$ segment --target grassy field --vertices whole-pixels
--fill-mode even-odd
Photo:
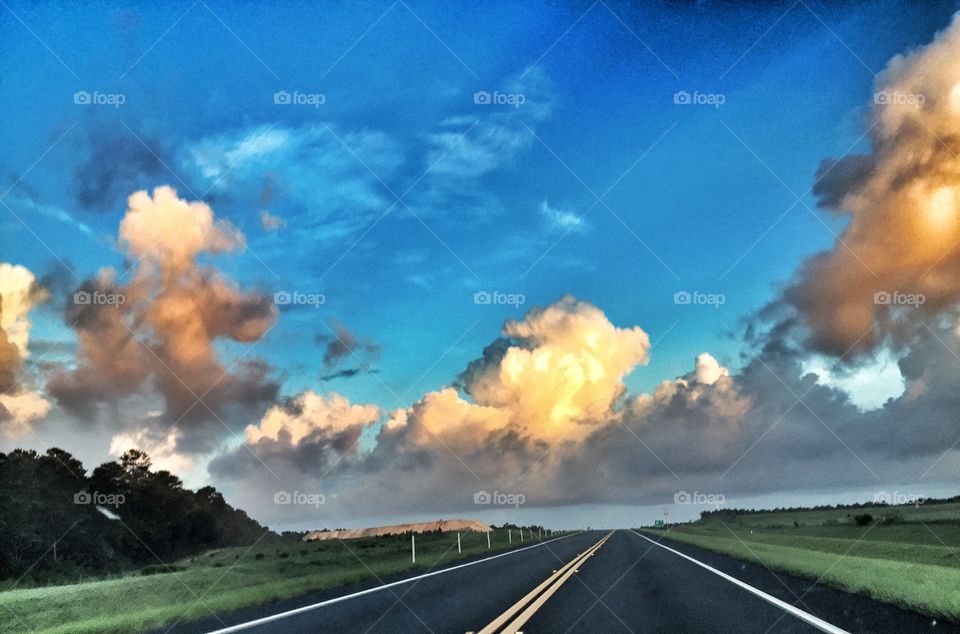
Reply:
[[[960,621],[960,532],[960,504],[944,504],[914,507],[887,507],[771,513],[747,513],[708,517],[696,523],[672,526],[667,529],[641,529],[652,536],[666,535],[672,539],[763,565],[771,569],[818,581],[825,585],[860,594],[937,617]],[[864,526],[857,526],[852,517],[864,513],[872,514],[874,521]]]
[[[306,542],[215,550],[171,564],[172,572],[158,572],[159,565],[125,577],[61,586],[0,591],[0,632],[82,633],[142,631],[185,620],[207,617],[213,613],[300,595],[310,592],[413,569],[424,569],[460,558],[488,552],[486,534],[462,533],[462,554],[458,555],[456,533],[417,535],[417,564],[411,564],[410,536],[392,536],[344,541]],[[491,536],[493,551],[535,544],[528,534],[522,545],[514,529],[512,547],[508,542],[507,531],[498,529]]]

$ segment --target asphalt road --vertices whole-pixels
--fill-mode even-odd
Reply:
[[[815,621],[827,631],[890,632],[960,631],[960,626],[940,622],[862,597],[833,590],[721,555],[666,540],[661,541],[670,551],[629,530],[585,532],[463,567],[452,564],[446,571],[415,580],[423,571],[406,575],[413,580],[358,596],[349,596],[380,585],[377,581],[353,588],[341,588],[297,599],[219,615],[220,620],[210,619],[177,627],[175,632],[206,632],[227,626],[245,625],[241,631],[262,633],[331,632],[379,632],[393,634],[408,632],[454,633],[515,631],[514,626],[527,633],[598,632],[816,632]],[[314,608],[308,606],[340,597],[344,599]],[[492,630],[483,629],[500,617],[499,626]],[[403,574],[383,581],[403,581]]]

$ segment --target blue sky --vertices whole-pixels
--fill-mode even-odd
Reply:
[[[411,405],[422,393],[448,385],[499,334],[504,322],[570,294],[597,306],[618,326],[640,325],[654,342],[649,361],[624,379],[632,393],[688,372],[697,354],[708,351],[733,371],[743,364],[742,321],[773,299],[805,257],[832,246],[845,221],[818,211],[810,189],[821,160],[867,149],[864,127],[875,75],[895,55],[927,42],[949,22],[954,3],[774,3],[732,8],[715,3],[663,4],[533,2],[511,7],[411,2],[284,3],[40,4],[12,2],[0,14],[0,134],[0,173],[4,184],[3,258],[43,276],[66,262],[83,279],[107,266],[127,270],[116,232],[131,192],[169,184],[186,200],[202,199],[245,234],[246,250],[207,258],[242,288],[324,295],[321,307],[281,307],[279,322],[256,345],[217,342],[225,359],[247,354],[269,360],[288,397],[307,389],[332,391],[385,408]],[[340,323],[378,350],[362,361],[375,371],[323,382],[324,341]],[[58,311],[42,309],[33,314],[33,351],[38,356],[54,340],[72,346],[75,338]],[[720,307],[675,305],[677,291],[723,294]],[[477,291],[521,294],[522,306],[474,304]],[[722,105],[676,103],[678,90],[722,100]],[[121,94],[122,105],[74,103],[79,90],[107,100]],[[474,103],[477,91],[495,92],[522,103]],[[274,103],[282,90],[306,103]],[[265,229],[262,211],[279,225]]]
[[[383,343],[379,378],[401,389],[433,364],[420,388],[444,385],[519,309],[472,305],[475,289],[524,294],[528,304],[545,304],[568,292],[602,306],[614,323],[641,323],[657,343],[650,364],[629,378],[630,387],[644,388],[684,370],[703,349],[736,366],[737,345],[724,332],[771,297],[771,286],[787,278],[801,257],[831,244],[830,219],[816,218],[800,204],[781,216],[809,186],[820,159],[848,151],[862,134],[859,122],[873,76],[894,53],[924,40],[947,19],[949,8],[907,12],[903,4],[881,3],[840,8],[810,6],[830,27],[798,4],[767,32],[788,7],[727,9],[528,4],[507,13],[470,6],[451,11],[425,4],[285,5],[280,8],[172,3],[161,6],[17,6],[4,15],[3,163],[10,178],[23,173],[61,136],[60,142],[17,185],[11,206],[59,255],[85,276],[123,259],[111,242],[131,191],[169,183],[183,195],[206,193],[216,212],[245,231],[250,249],[225,265],[245,284],[325,294],[325,306],[286,317],[258,348],[287,371],[291,388],[315,382],[317,353],[311,335],[336,318]],[[216,184],[189,163],[190,150],[204,143],[233,143],[267,128],[293,136],[316,135],[310,166],[293,151],[241,170]],[[146,174],[131,167],[108,194],[86,206],[77,203],[77,172],[87,161],[97,138],[131,146],[132,157],[163,162]],[[443,142],[436,135],[461,135],[473,122],[478,125],[455,152],[482,152],[488,126],[503,126],[511,145],[493,150],[481,170],[443,162],[416,185],[372,230],[369,225],[427,170]],[[55,258],[9,215],[3,223],[8,258],[44,272]],[[675,290],[699,290],[726,295],[722,308],[692,311],[672,304]],[[378,378],[368,376],[334,388],[388,405]],[[513,86],[527,99],[521,106],[473,104],[475,90],[511,92]],[[77,106],[71,96],[78,90],[125,94],[123,106]],[[676,90],[724,94],[721,107],[674,105]],[[277,90],[324,94],[323,106],[275,105]],[[578,230],[552,225],[542,205],[584,218]],[[288,222],[283,230],[264,236],[257,216],[264,207]],[[277,171],[277,203],[264,206],[260,197],[266,172]],[[39,338],[68,337],[53,319],[37,323]],[[35,203],[63,213],[70,221],[49,217],[21,200],[35,191]],[[343,223],[328,232],[331,215]]]

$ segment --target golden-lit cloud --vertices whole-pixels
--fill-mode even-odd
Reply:
[[[936,314],[960,301],[960,109],[960,18],[957,19],[929,45],[893,59],[876,80],[874,103],[869,117],[872,152],[822,164],[815,190],[823,205],[851,217],[834,248],[807,261],[799,278],[785,293],[786,302],[797,309],[813,349],[835,355],[868,350],[890,335],[896,344],[903,344],[921,321],[912,316]]]
[[[491,432],[508,429],[534,439],[553,441],[582,439],[595,428],[608,422],[613,405],[625,393],[623,378],[637,366],[647,362],[650,344],[648,335],[639,327],[618,328],[595,306],[568,296],[547,307],[531,309],[521,321],[508,321],[503,328],[501,343],[490,355],[473,363],[463,378],[463,389],[472,399],[472,403],[462,398],[451,388],[427,395],[402,419],[428,430],[413,433],[415,438],[425,442],[432,436],[439,436],[449,443],[475,442]],[[394,427],[399,420],[394,414]]]
[[[47,297],[47,292],[38,286],[34,275],[25,267],[8,263],[0,263],[0,427],[8,436],[21,436],[29,424],[46,416],[50,409],[50,403],[37,392],[25,387],[19,375],[24,361],[29,355],[30,311]]]
[[[213,268],[197,263],[200,254],[213,254],[244,248],[244,237],[227,222],[217,219],[208,204],[181,200],[171,187],[156,187],[152,196],[144,191],[131,194],[119,231],[120,242],[136,265],[133,280],[121,285],[112,269],[103,269],[97,277],[83,283],[78,292],[93,300],[69,304],[66,319],[77,331],[78,353],[75,368],[59,372],[48,382],[49,390],[65,408],[88,418],[96,414],[99,404],[116,404],[118,400],[153,387],[166,404],[160,423],[180,422],[187,427],[224,418],[228,409],[258,406],[276,398],[277,384],[269,377],[270,367],[258,360],[242,360],[227,368],[219,358],[214,344],[222,339],[245,343],[257,342],[275,322],[276,310],[266,293],[244,291]],[[197,450],[208,446],[199,441]]]
[[[217,253],[241,248],[246,244],[243,235],[227,221],[215,219],[213,211],[204,202],[190,202],[178,198],[176,191],[167,185],[154,188],[153,197],[147,191],[138,191],[129,197],[127,211],[120,224],[119,237],[131,256],[138,258],[144,272],[147,264],[156,264],[166,271],[172,273],[194,268],[196,256],[202,252]]]
[[[373,405],[355,405],[350,403],[348,399],[336,393],[326,396],[307,390],[290,402],[283,405],[275,405],[268,410],[257,425],[248,425],[245,431],[246,442],[255,443],[263,439],[280,440],[283,436],[294,446],[317,432],[341,432],[352,427],[370,425],[380,418],[380,409]]]

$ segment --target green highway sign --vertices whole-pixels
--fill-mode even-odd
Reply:
[[[656,520],[655,523],[655,527],[660,528],[662,528],[664,525],[664,521],[662,520]]]

